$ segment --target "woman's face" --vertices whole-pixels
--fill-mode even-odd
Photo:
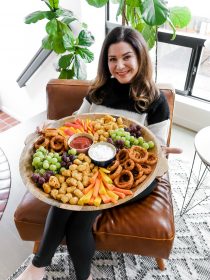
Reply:
[[[132,82],[133,78],[134,78],[138,71],[138,60],[135,52],[132,46],[129,44],[125,42],[121,42],[114,44],[110,45],[109,49],[108,50],[108,64],[109,70],[112,76],[114,76],[119,82],[120,83],[124,84]]]

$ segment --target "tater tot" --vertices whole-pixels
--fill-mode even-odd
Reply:
[[[49,180],[49,185],[53,187],[54,188],[59,188],[60,187],[60,183],[57,178],[58,177],[52,176],[51,176]]]
[[[77,186],[78,189],[82,191],[84,188],[84,186],[82,182],[80,181],[78,181]]]
[[[42,186],[45,193],[47,193],[47,194],[51,192],[51,188],[49,184],[50,183],[44,183]]]
[[[58,174],[55,175],[58,180],[61,184],[64,182],[65,182],[65,176]]]
[[[63,203],[67,203],[69,201],[69,197],[65,195],[62,195],[61,200]]]
[[[70,198],[69,203],[72,205],[76,205],[78,202],[79,198],[75,196],[75,197]]]
[[[81,165],[82,163],[82,161],[78,159],[76,159],[72,162],[77,165]]]
[[[87,166],[83,164],[79,165],[79,167],[78,165],[77,170],[81,172],[86,170]]]
[[[73,171],[77,169],[78,165],[77,164],[73,164],[69,166],[69,170]]]
[[[74,178],[69,177],[68,179],[67,177],[66,183],[70,186],[75,186],[76,188],[77,184],[77,180]]]
[[[71,186],[66,189],[67,193],[72,193],[76,188],[76,186]]]
[[[71,170],[67,169],[69,170],[63,170],[61,173],[62,175],[66,177],[70,177],[71,175]]]
[[[84,160],[85,154],[84,153],[80,153],[77,158],[82,161]]]
[[[81,193],[83,192],[78,189],[75,189],[73,193],[79,198],[80,198],[85,194]]]
[[[55,199],[56,199],[58,194],[58,190],[57,189],[53,189],[52,191],[51,189],[50,195]]]

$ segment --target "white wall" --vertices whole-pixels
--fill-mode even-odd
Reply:
[[[27,83],[26,87],[19,88],[16,80],[41,46],[41,40],[46,35],[44,27],[47,21],[43,20],[34,24],[26,25],[23,18],[30,13],[39,10],[48,10],[47,6],[40,0],[22,1],[13,1],[11,4],[7,1],[1,3],[1,15],[0,19],[1,33],[0,58],[1,63],[0,72],[1,81],[0,84],[0,103],[1,109],[20,120],[24,120],[45,110],[46,106],[46,101],[45,88],[48,81],[53,78],[57,78],[58,74],[55,70],[54,65],[57,60],[57,56],[53,54],[48,58]],[[104,9],[98,9],[91,7],[83,0],[60,0],[60,5],[63,7],[73,11],[80,20],[88,24],[90,30],[94,35],[96,39],[96,44],[91,48],[95,53],[96,58],[93,64],[88,66],[88,78],[91,79],[95,76],[96,63],[99,47],[104,35],[104,20],[105,16]],[[94,21],[90,15],[94,13]]]

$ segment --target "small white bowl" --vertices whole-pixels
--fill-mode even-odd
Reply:
[[[94,164],[98,166],[104,167],[110,164],[114,159],[116,154],[116,150],[115,146],[110,143],[106,142],[97,142],[99,143],[92,144],[88,151],[88,154]]]
[[[93,136],[87,133],[77,133],[73,134],[70,138],[69,136],[68,142],[68,145],[70,149],[76,149],[77,153],[87,153],[88,149],[90,148],[93,143]],[[84,148],[76,148],[72,146],[71,147],[71,143],[75,138],[79,138],[77,137],[85,137],[91,139],[91,144],[88,146]]]

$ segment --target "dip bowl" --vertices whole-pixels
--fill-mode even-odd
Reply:
[[[70,149],[74,149],[78,152],[76,153],[86,153],[87,155],[88,150],[91,146],[93,143],[93,136],[87,133],[76,133],[69,137],[68,141],[68,145]]]
[[[105,167],[109,165],[114,159],[116,154],[116,150],[115,146],[110,143],[106,142],[97,142],[99,143],[92,144],[88,151],[88,155],[91,159],[94,164],[101,167]]]

